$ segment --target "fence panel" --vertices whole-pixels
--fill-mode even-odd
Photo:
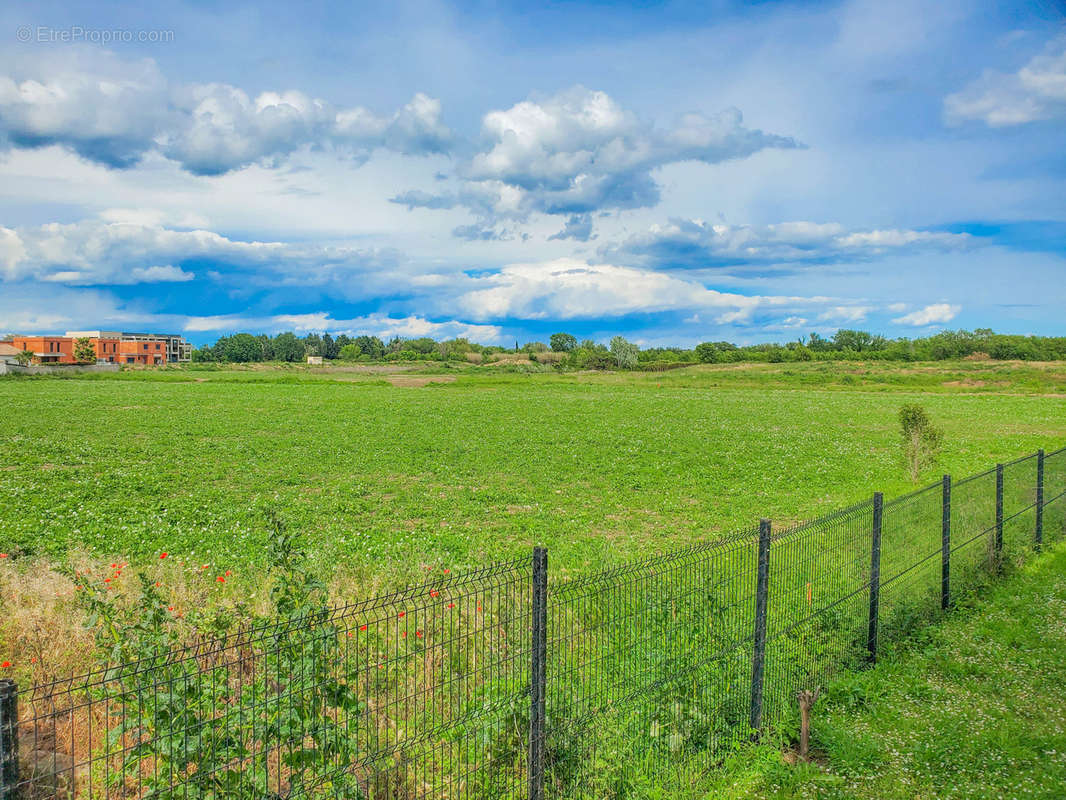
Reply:
[[[836,670],[860,663],[866,656],[868,625],[873,505],[869,500],[823,518],[795,526],[772,538],[771,555],[764,720],[772,727],[794,716],[796,691],[821,685]]]
[[[1045,501],[1044,522],[1044,542],[1055,542],[1066,536],[1066,448],[1045,455],[1044,496]]]
[[[1004,544],[1002,556],[1004,563],[1017,565],[1029,559],[1034,551],[1037,518],[1036,509],[1038,454],[1033,454],[1004,464],[1003,477],[1003,501],[1004,509],[1003,540]]]
[[[883,641],[899,638],[921,621],[941,612],[942,563],[943,485],[939,482],[885,503],[882,527],[881,612],[879,627]]]
[[[973,594],[989,583],[995,573],[997,558],[995,551],[996,495],[996,470],[992,469],[958,481],[952,485],[951,532],[951,582],[952,599],[955,604]]]
[[[548,796],[557,798],[641,796],[638,783],[668,766],[675,779],[689,779],[707,769],[722,745],[745,733],[750,701],[751,647],[757,561],[757,532],[746,532],[739,536],[550,586],[548,617]]]
[[[187,649],[104,670],[63,683],[38,686],[23,700],[22,747],[30,751],[15,795],[22,800],[58,797],[109,798],[408,798],[521,797],[526,789],[523,721],[528,711],[529,663],[529,563],[518,562],[475,571],[457,580],[445,579],[357,605],[308,614]]]

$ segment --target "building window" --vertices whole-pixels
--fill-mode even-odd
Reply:
[[[158,343],[155,344],[155,349],[158,350],[160,350],[160,344]]]
[[[127,357],[125,362],[130,364],[135,363],[135,358],[133,357]]]
[[[143,346],[143,350],[147,351],[148,349],[148,344],[144,344]]]

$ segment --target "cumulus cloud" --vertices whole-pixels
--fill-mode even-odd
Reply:
[[[354,274],[383,273],[394,267],[396,255],[392,252],[276,242],[239,241],[205,230],[180,231],[158,225],[87,220],[70,224],[53,223],[16,230],[0,227],[0,277],[9,282],[30,279],[70,285],[108,285],[190,281],[196,272],[188,267],[189,262],[201,261],[269,274],[272,282],[283,282],[290,277],[306,284],[318,284]]]
[[[828,308],[818,315],[817,320],[823,322],[848,323],[854,323],[864,321],[869,313],[874,310],[872,306],[858,305],[836,305]]]
[[[948,96],[943,104],[946,120],[954,124],[974,120],[982,121],[990,127],[1006,127],[1066,116],[1066,36],[1061,36],[1047,44],[1043,51],[1015,73],[1009,74],[990,70],[959,92]]]
[[[445,152],[452,146],[452,133],[441,121],[441,102],[420,93],[392,114],[380,115],[362,107],[340,108],[298,91],[268,91],[252,97],[236,86],[221,84],[170,85],[153,61],[126,62],[108,54],[91,56],[76,51],[70,58],[36,62],[0,75],[0,138],[17,147],[63,146],[92,161],[116,168],[128,168],[154,150],[179,163],[189,172],[200,175],[218,175],[256,163],[271,164],[300,149],[330,147],[354,158],[365,158],[377,147],[413,156]]]
[[[547,262],[507,265],[497,272],[472,278],[469,288],[450,302],[474,320],[512,317],[526,319],[559,319],[613,317],[629,314],[685,310],[710,310],[718,323],[740,323],[750,320],[757,311],[774,308],[807,306],[829,302],[827,298],[812,297],[753,296],[720,292],[698,283],[651,270],[606,264],[590,264],[573,258],[563,258]]]
[[[741,112],[733,107],[712,115],[692,113],[681,116],[672,127],[658,129],[617,104],[608,94],[578,86],[550,97],[523,101],[508,109],[491,111],[482,120],[482,148],[456,170],[463,187],[458,193],[415,196],[409,192],[393,199],[410,207],[438,208],[462,205],[485,219],[507,218],[524,219],[533,212],[580,217],[599,210],[653,207],[661,195],[652,171],[668,164],[690,161],[712,164],[747,157],[763,149],[802,147],[794,139],[744,127]]]
[[[896,324],[912,326],[923,326],[947,323],[956,317],[961,310],[961,306],[944,303],[930,305],[892,320]]]
[[[605,248],[602,253],[606,258],[628,262],[687,268],[777,263],[831,263],[846,260],[866,260],[890,254],[959,251],[975,245],[974,237],[966,234],[895,229],[851,231],[836,223],[788,222],[760,226],[711,224],[701,220],[671,219],[668,224],[652,226],[647,232],[632,236],[620,244]]]
[[[375,335],[385,340],[396,337],[407,338],[430,337],[440,339],[463,337],[482,342],[491,343],[500,341],[504,333],[499,326],[469,323],[453,319],[433,320],[420,316],[391,317],[384,314],[374,314],[346,319],[338,319],[325,312],[304,314],[284,314],[256,317],[237,315],[223,315],[187,318],[182,325],[183,330],[190,333],[223,332],[235,330],[276,332],[291,331],[301,334],[326,331],[336,334],[361,335]]]

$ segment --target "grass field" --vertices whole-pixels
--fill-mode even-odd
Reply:
[[[993,587],[970,608],[962,609],[936,626],[926,628],[883,659],[876,669],[841,676],[816,707],[812,728],[813,764],[793,764],[774,746],[742,752],[714,777],[714,783],[688,796],[788,800],[823,798],[830,800],[906,800],[924,798],[991,800],[995,798],[1062,798],[1066,792],[1066,646],[1066,546],[1059,544],[1047,555],[1027,565],[1007,581]]]
[[[947,364],[943,365],[772,365],[688,369],[662,374],[503,374],[461,370],[438,376],[455,380],[419,386],[428,376],[391,376],[369,371],[262,370],[135,372],[92,379],[21,379],[0,381],[0,527],[4,551],[61,557],[73,549],[137,560],[162,550],[241,568],[257,566],[268,534],[266,515],[271,510],[307,536],[313,557],[323,565],[342,564],[359,583],[398,582],[417,574],[422,563],[456,568],[526,553],[534,542],[550,546],[554,566],[576,570],[672,547],[750,524],[762,515],[783,523],[816,515],[882,490],[890,495],[911,489],[899,466],[897,409],[904,402],[922,401],[946,434],[943,470],[962,475],[1026,452],[1066,443],[1066,368],[1058,365]]]
[[[534,542],[548,544],[555,579],[735,531],[766,515],[781,527],[868,498],[878,488],[891,497],[913,489],[899,461],[897,411],[902,403],[921,401],[945,432],[946,448],[938,468],[960,477],[1066,440],[1062,365],[778,365],[689,369],[659,374],[527,374],[475,369],[394,372],[365,369],[170,370],[88,378],[17,379],[0,382],[0,399],[11,412],[0,438],[0,553],[0,653],[8,674],[37,685],[98,663],[112,645],[119,660],[162,637],[175,644],[232,629],[234,621],[273,613],[265,588],[273,581],[331,578],[331,598],[348,600],[424,579],[426,569],[462,572],[487,561],[527,555]],[[550,625],[571,637],[553,668],[552,719],[611,705],[607,686],[650,680],[649,715],[598,716],[614,752],[596,776],[556,758],[556,789],[572,794],[579,785],[610,789],[604,796],[628,796],[634,780],[659,780],[655,764],[629,770],[648,736],[706,760],[711,740],[745,713],[748,665],[733,643],[752,629],[743,582],[753,574],[754,548],[715,545],[687,567],[649,568],[634,586],[576,582],[555,595]],[[869,560],[869,505],[778,540],[770,628],[776,632],[811,606],[851,592]],[[796,681],[851,662],[865,618],[864,595],[769,645],[768,720],[778,726]],[[373,638],[378,668],[352,679],[389,730],[414,718],[388,704],[405,686],[448,686],[447,660],[425,659],[388,620],[416,617],[405,608],[380,620],[347,619],[337,638]],[[939,547],[938,490],[914,495],[886,515],[886,577]],[[419,642],[447,649],[454,615],[488,626],[522,613],[527,583],[521,576],[494,600],[483,592],[472,607],[444,605],[414,629]],[[274,538],[273,517],[299,535],[311,561],[285,577],[263,578]],[[987,476],[961,490],[954,520],[966,537],[986,528],[994,489]],[[940,582],[924,568],[883,594],[884,620],[921,603],[906,586]],[[1008,511],[1031,503],[1035,459],[1008,470]],[[506,676],[486,675],[471,703],[517,697]],[[520,747],[483,776],[492,782],[521,771]],[[558,724],[558,748],[576,757],[589,742]],[[1011,520],[1005,539],[1031,542],[1032,519]],[[700,687],[689,717],[673,719],[691,684]],[[427,761],[440,781],[465,761]],[[652,730],[623,730],[662,715],[665,740]],[[520,652],[525,630],[494,631]],[[145,618],[159,623],[148,638],[121,633],[145,629]],[[496,651],[471,646],[456,663]],[[707,711],[729,703],[729,720]],[[815,564],[807,555],[824,551],[836,554]],[[986,563],[985,539],[972,552]],[[110,623],[88,625],[102,609]],[[478,736],[492,736],[491,713]],[[719,645],[729,659],[706,658]]]

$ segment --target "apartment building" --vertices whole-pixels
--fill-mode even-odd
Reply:
[[[71,338],[88,338],[94,341],[108,342],[109,344],[134,342],[141,345],[150,344],[150,350],[139,349],[133,354],[155,353],[155,344],[159,342],[163,344],[162,350],[165,354],[164,363],[183,363],[191,361],[192,345],[179,335],[93,330],[95,331],[69,331],[64,335]],[[108,357],[118,351],[111,347],[107,352]]]
[[[159,365],[189,361],[191,356],[191,345],[180,336],[106,331],[70,331],[64,336],[14,336],[6,342],[20,351],[29,350],[34,354],[35,361],[44,364],[72,364],[77,362],[74,353],[77,339],[85,338],[90,341],[97,362],[124,364]]]

